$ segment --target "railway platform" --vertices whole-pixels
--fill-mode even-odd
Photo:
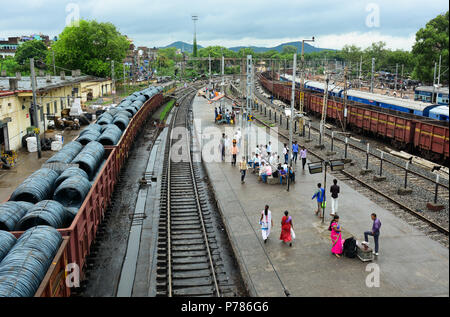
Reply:
[[[209,104],[205,98],[195,97],[193,107],[196,134],[195,139],[204,143],[198,150],[203,149],[202,157],[220,211],[241,271],[251,296],[267,297],[274,296],[317,296],[325,297],[350,296],[449,296],[449,252],[446,248],[340,181],[341,193],[339,199],[339,209],[340,223],[343,229],[343,239],[353,236],[360,241],[364,238],[363,232],[369,230],[372,225],[370,214],[375,211],[382,223],[380,239],[380,255],[371,262],[362,262],[357,258],[335,257],[331,252],[330,233],[327,229],[330,221],[330,203],[325,212],[325,223],[313,214],[317,204],[311,198],[318,182],[323,183],[322,174],[310,175],[308,171],[302,171],[300,162],[296,166],[296,181],[287,193],[286,185],[270,185],[259,182],[256,175],[248,173],[245,184],[241,184],[239,168],[231,166],[229,154],[224,162],[209,159],[205,143],[211,140],[220,140],[221,133],[230,126],[216,126],[213,121],[215,104]],[[297,238],[291,248],[279,240],[281,229],[280,221],[286,209],[292,217]],[[261,212],[268,203],[272,212],[273,226],[269,240],[263,244],[259,222]],[[281,153],[283,145],[273,135],[270,139],[275,152]],[[327,193],[334,177],[329,173],[328,177]],[[218,143],[208,147],[210,151],[218,147]],[[379,271],[379,284],[376,278]],[[234,128],[240,127],[238,122]],[[370,244],[374,245],[371,237]]]

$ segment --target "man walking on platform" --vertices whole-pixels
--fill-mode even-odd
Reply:
[[[372,252],[377,256],[380,254],[378,253],[379,247],[379,238],[380,232],[381,222],[377,217],[375,213],[372,213],[371,216],[372,221],[373,219],[373,224],[372,229],[373,230],[364,232],[365,240],[366,244],[368,241],[368,237],[369,235],[374,237],[375,246],[375,250]]]
[[[298,146],[297,141],[294,141],[294,144],[292,146],[293,156],[293,160],[295,163],[296,165],[297,159],[299,148],[299,144]]]
[[[331,204],[332,211],[330,215],[333,216],[337,213],[338,207],[338,195],[340,191],[340,187],[337,185],[337,181],[335,178],[333,181],[333,184],[330,189],[332,200],[331,198],[332,206]]]
[[[307,151],[305,147],[303,146],[302,145],[302,150],[300,152],[300,156],[302,160],[302,165],[304,171],[306,163],[307,157],[306,159],[307,155]]]
[[[220,141],[220,145],[221,157],[222,161],[225,161],[225,143],[226,141],[225,136],[225,132],[224,134],[223,132],[222,137]]]
[[[326,200],[325,193],[325,189],[321,187],[321,183],[318,183],[317,185],[318,189],[313,196],[312,199],[316,198],[318,207],[316,212],[315,213],[315,214],[320,216],[321,219],[323,217],[321,216],[320,215],[320,211],[322,207],[323,209],[322,205],[325,204]]]
[[[247,168],[247,163],[244,156],[242,156],[242,160],[240,162],[240,166],[239,164],[241,175],[241,184],[245,183],[245,179]]]

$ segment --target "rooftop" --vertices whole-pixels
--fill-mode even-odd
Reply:
[[[47,82],[47,77],[38,76],[36,78],[37,86],[37,90],[45,91],[46,90],[76,83],[88,81],[93,81],[104,80],[106,79],[90,76],[80,76],[76,77],[70,76],[66,76],[63,81],[60,76],[51,76],[51,82]],[[32,91],[30,76],[27,77],[22,77],[18,82],[16,91]],[[0,92],[5,92],[10,91],[10,86],[9,79],[16,77],[0,77]]]
[[[415,89],[417,91],[433,92],[433,88],[434,89],[435,89],[434,91],[440,93],[449,94],[449,87],[445,87],[435,88],[432,86],[420,86]]]

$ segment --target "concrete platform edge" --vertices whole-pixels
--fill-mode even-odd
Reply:
[[[233,234],[232,233],[228,224],[226,217],[224,216],[223,209],[220,202],[217,198],[217,192],[215,184],[211,180],[210,172],[206,164],[205,165],[202,159],[202,164],[205,170],[208,177],[209,183],[212,187],[214,194],[214,199],[218,208],[221,217],[234,254],[239,267],[239,269],[249,296],[252,297],[257,297],[256,291],[248,272],[246,271],[246,267],[243,263],[243,259],[241,255]]]

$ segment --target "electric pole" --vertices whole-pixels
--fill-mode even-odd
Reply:
[[[34,58],[31,58],[30,61],[31,85],[32,84],[33,103],[32,107],[33,111],[34,122],[36,127],[36,139],[37,145],[38,159],[40,159],[42,155],[41,152],[40,133],[39,128],[38,113],[37,115],[38,108],[37,104],[36,91],[36,82],[34,64]]]
[[[433,91],[431,100],[432,104],[434,102],[435,90],[436,74],[437,63],[435,61],[434,71],[433,86]]]
[[[211,57],[210,54],[208,58],[209,60],[209,87],[207,88],[211,87]]]
[[[327,71],[326,76],[326,83],[324,91],[323,104],[322,112],[322,116],[320,124],[319,144],[320,147],[322,147],[322,141],[323,137],[324,127],[326,120],[327,105],[328,99],[328,90],[329,78],[329,74]]]
[[[440,79],[441,65],[441,61],[442,55],[440,55],[439,60],[438,75],[437,80],[437,84],[439,88],[440,83]]]
[[[359,69],[359,88],[361,91],[362,81],[362,56],[361,54]]]
[[[111,70],[112,78],[112,82],[113,92],[112,90],[113,98],[113,104],[115,104],[116,96],[115,78],[114,65],[114,60],[111,60]]]
[[[123,65],[123,87],[125,93],[126,85],[126,66],[124,62]]]
[[[397,87],[398,73],[398,64],[397,62],[396,67],[395,80],[394,87],[394,91],[397,91]]]
[[[347,85],[348,69],[349,68],[345,67],[344,72],[344,101],[343,99],[344,105],[344,121],[343,126],[345,132],[347,125],[347,91],[348,87]]]
[[[246,131],[245,152],[245,156],[247,161],[248,161],[249,155],[249,144],[250,124],[249,117],[251,112],[252,100],[252,67],[253,69],[252,61],[252,57],[251,55],[247,55],[247,101],[247,107],[245,119],[246,121]]]
[[[374,84],[374,76],[375,62],[375,58],[372,58],[371,76],[371,81],[370,92],[374,93],[373,92]]]

